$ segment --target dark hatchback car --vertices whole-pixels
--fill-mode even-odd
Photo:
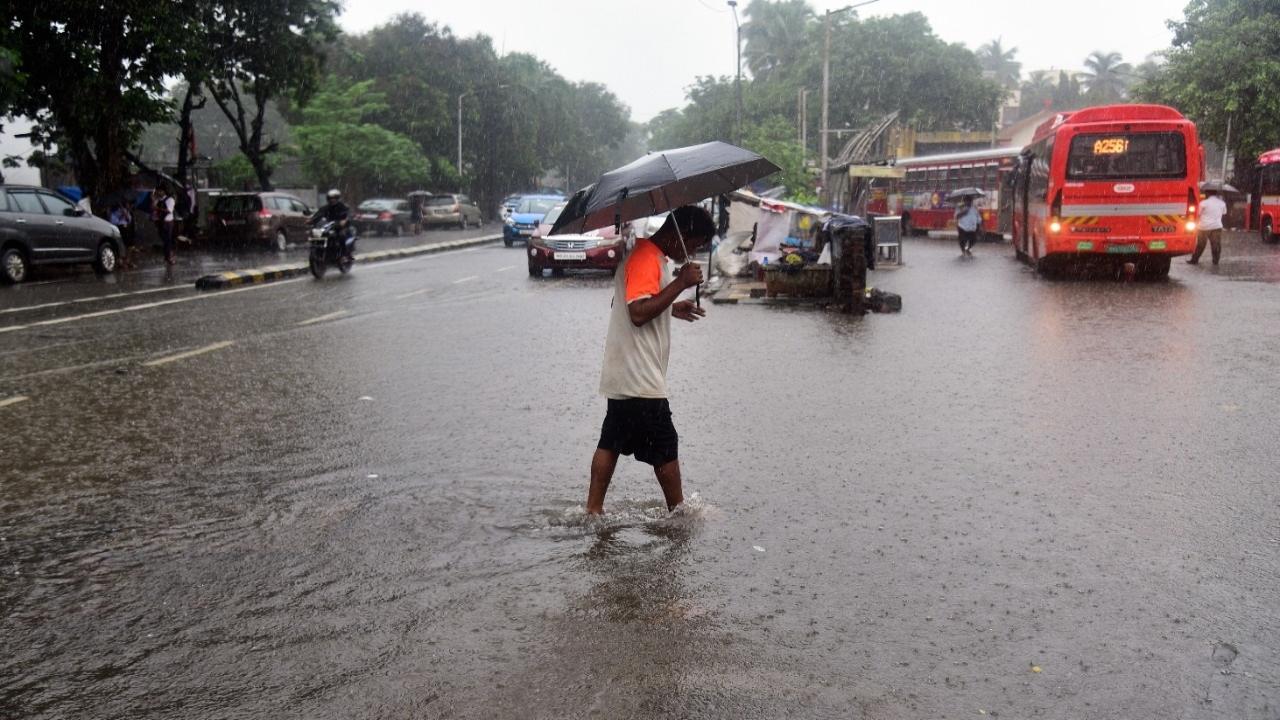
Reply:
[[[52,191],[37,187],[9,185],[0,187],[0,279],[10,283],[22,282],[28,277],[32,266],[59,264],[92,263],[97,272],[108,273],[115,271],[124,249],[118,229],[106,221],[80,210],[68,199]]]
[[[218,242],[262,244],[279,251],[285,250],[288,242],[303,243],[308,241],[309,221],[312,210],[298,198],[282,193],[259,192],[255,193],[224,193],[214,197],[208,217],[208,225],[211,238]]]
[[[366,200],[359,205],[354,214],[353,223],[360,234],[384,234],[399,235],[412,224],[412,209],[408,200],[402,199],[375,198]]]

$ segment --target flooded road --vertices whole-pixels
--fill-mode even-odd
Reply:
[[[670,386],[690,507],[669,519],[651,472],[624,458],[600,523],[582,516],[587,467],[605,409],[595,392],[611,294],[608,277],[527,278],[522,250],[492,246],[358,268],[348,277],[291,281],[124,312],[131,299],[30,311],[61,323],[0,332],[0,403],[8,438],[0,456],[0,717],[599,718],[1270,718],[1280,706],[1280,372],[1280,249],[1241,236],[1228,243],[1222,268],[1176,266],[1167,284],[1045,281],[1012,260],[1009,248],[983,245],[964,261],[949,240],[911,240],[905,268],[872,273],[872,283],[904,295],[904,313],[855,319],[809,310],[715,305],[704,323],[674,328]]]

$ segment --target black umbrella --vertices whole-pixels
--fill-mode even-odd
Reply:
[[[581,190],[572,197],[549,234],[580,233],[665,212],[740,188],[780,170],[774,163],[755,153],[724,142],[716,141],[698,145],[651,153],[617,169],[604,173],[593,185]]]
[[[982,190],[975,187],[969,187],[956,190],[949,194],[946,198],[947,201],[953,201],[973,197],[985,197],[986,193]]]

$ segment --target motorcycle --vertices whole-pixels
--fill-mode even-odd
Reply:
[[[312,228],[310,242],[309,266],[312,274],[317,279],[323,278],[329,265],[336,265],[340,272],[344,274],[350,271],[354,263],[353,251],[356,237],[348,237],[346,231],[337,222],[328,221]]]

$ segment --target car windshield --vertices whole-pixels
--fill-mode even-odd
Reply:
[[[396,208],[397,201],[388,199],[374,199],[368,200],[361,203],[358,209],[363,211],[386,210],[392,210]]]
[[[445,195],[441,196],[435,196],[428,199],[426,203],[427,206],[450,206],[456,204],[456,201],[454,197],[449,195]]]
[[[551,210],[557,203],[558,201],[554,199],[540,198],[526,198],[521,201],[516,210],[517,213],[526,214],[544,214]]]
[[[550,224],[554,224],[565,208],[565,204],[559,204],[546,213],[543,219],[543,223]]]
[[[230,214],[248,212],[256,212],[262,208],[261,198],[256,195],[223,195],[214,199],[213,206],[213,211],[222,214]]]

